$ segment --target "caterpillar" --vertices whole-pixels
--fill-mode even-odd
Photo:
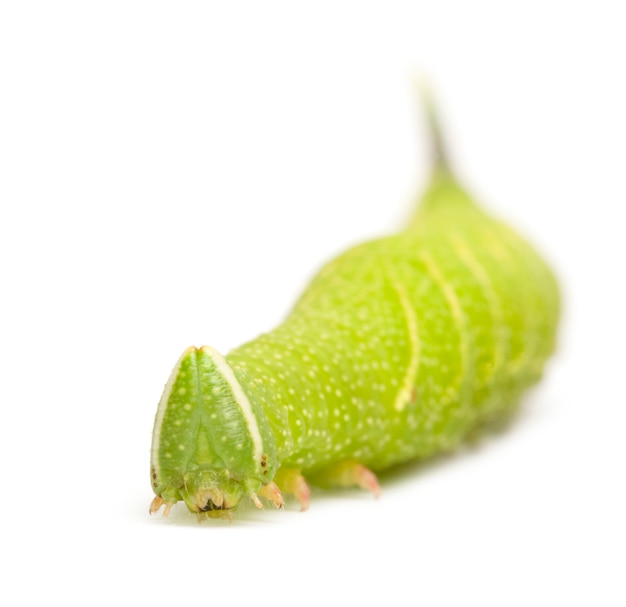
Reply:
[[[223,356],[211,347],[189,347],[179,358],[165,386],[155,417],[151,451],[152,514],[163,506],[165,516],[179,500],[201,519],[228,516],[245,498],[262,508],[262,499],[282,508],[285,494],[293,495],[305,510],[310,500],[309,483],[323,487],[360,487],[379,494],[377,473],[394,465],[450,451],[493,424],[511,417],[524,391],[540,379],[546,361],[554,349],[559,313],[559,290],[555,276],[536,251],[512,229],[483,211],[460,184],[448,162],[438,120],[431,103],[426,103],[434,160],[430,181],[409,224],[400,232],[355,246],[321,268],[281,325]]]

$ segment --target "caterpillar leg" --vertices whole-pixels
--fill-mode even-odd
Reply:
[[[280,488],[273,482],[265,485],[259,490],[259,495],[272,502],[275,507],[279,509],[283,508],[284,501]],[[253,494],[252,498],[254,503],[257,508],[262,508],[262,505],[257,496]]]
[[[150,515],[156,513],[164,504],[165,506],[162,517],[167,517],[173,504],[165,502],[163,498],[157,495],[152,501],[150,505],[149,511]]]
[[[315,481],[322,486],[333,487],[358,487],[371,492],[376,497],[380,496],[381,490],[376,475],[365,466],[354,459],[348,459],[333,465],[323,470],[315,476]]]
[[[301,512],[308,509],[310,498],[310,490],[304,478],[297,469],[284,468],[280,468],[276,474],[274,480],[277,486],[284,493],[293,495],[300,504]]]

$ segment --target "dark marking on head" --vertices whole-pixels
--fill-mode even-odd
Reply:
[[[220,510],[227,510],[230,508],[227,508],[222,505],[223,506],[218,506],[210,499],[209,499],[206,504],[203,508],[199,508],[199,512],[204,512]]]

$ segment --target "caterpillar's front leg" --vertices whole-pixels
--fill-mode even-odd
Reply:
[[[372,492],[375,497],[379,497],[381,490],[376,475],[365,466],[355,459],[347,459],[330,466],[316,473],[312,478],[312,482],[323,487],[357,487]]]
[[[258,494],[272,503],[277,509],[282,509],[284,504],[284,499],[280,489],[274,482],[262,486]],[[250,495],[256,507],[260,509],[262,508],[262,504],[255,493]]]
[[[308,509],[310,498],[310,490],[306,481],[299,470],[291,468],[280,468],[277,472],[274,479],[275,484],[279,487],[282,492],[293,495],[300,504],[301,512]]]

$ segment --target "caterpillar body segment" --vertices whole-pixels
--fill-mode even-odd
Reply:
[[[512,230],[489,216],[474,203],[445,165],[439,164],[410,224],[400,233],[353,247],[321,268],[282,325],[223,356],[209,348],[189,348],[175,367],[156,414],[152,453],[153,512],[182,500],[201,518],[226,515],[246,496],[260,506],[259,495],[281,508],[282,492],[294,494],[305,510],[309,500],[308,478],[323,486],[357,485],[379,494],[375,473],[402,462],[449,451],[490,424],[511,415],[524,391],[541,377],[544,364],[553,351],[559,311],[559,291],[552,272],[534,250]]]

